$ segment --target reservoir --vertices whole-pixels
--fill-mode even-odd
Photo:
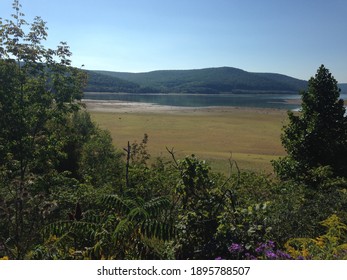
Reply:
[[[134,102],[149,103],[159,105],[189,107],[229,106],[238,107],[272,108],[280,109],[295,110],[300,107],[300,94],[266,93],[252,93],[230,94],[149,94],[110,93],[90,92],[84,94],[84,99],[119,101]],[[347,94],[341,94],[341,98],[347,99]]]

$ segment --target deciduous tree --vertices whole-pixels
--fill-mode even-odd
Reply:
[[[86,75],[78,69],[71,67],[70,57],[71,53],[67,44],[63,42],[55,49],[46,48],[43,44],[48,35],[46,24],[40,17],[36,17],[32,23],[28,23],[24,18],[19,1],[15,0],[13,4],[14,13],[11,19],[7,20],[0,19],[0,146],[0,203],[3,213],[0,223],[6,228],[6,232],[1,232],[0,246],[8,251],[13,258],[23,258],[25,252],[32,243],[39,238],[37,229],[44,221],[48,200],[50,184],[57,174],[56,168],[60,159],[65,156],[62,150],[65,140],[58,132],[51,129],[54,123],[64,124],[66,118],[68,114],[79,109],[79,104],[75,101],[82,98]]]

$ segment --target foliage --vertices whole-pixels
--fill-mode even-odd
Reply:
[[[217,256],[235,259],[290,259],[294,258],[329,259],[346,258],[347,183],[342,159],[346,120],[337,97],[336,83],[325,68],[321,67],[315,79],[311,79],[308,91],[303,96],[303,111],[298,115],[290,114],[290,125],[286,127],[283,140],[290,155],[275,163],[278,172],[283,180],[278,180],[260,173],[239,171],[236,163],[230,160],[230,177],[214,173],[206,162],[193,155],[177,160],[173,150],[168,150],[172,157],[172,162],[161,158],[153,159],[148,151],[148,134],[139,142],[128,143],[123,154],[113,146],[110,133],[97,127],[79,101],[85,81],[85,73],[70,66],[70,51],[64,42],[54,51],[41,45],[47,36],[45,23],[37,17],[31,25],[24,20],[19,1],[15,1],[13,20],[0,21],[0,127],[0,259],[211,259]],[[183,72],[202,77],[212,75],[211,79],[217,79],[220,69]],[[162,84],[167,82],[166,73],[154,73]],[[171,83],[175,89],[193,86],[188,79],[187,84]],[[313,155],[319,144],[323,147],[319,153],[324,159]],[[283,252],[281,245],[288,240],[286,247],[290,255]],[[321,224],[328,229],[326,233],[316,224],[323,220]],[[186,79],[181,72],[175,72],[176,78]],[[321,96],[325,89],[331,90],[333,94]],[[234,69],[222,69],[231,73]]]
[[[269,224],[268,218],[269,208],[268,203],[259,203],[261,204],[250,205],[245,208],[237,207],[234,209],[226,208],[219,218],[219,227],[216,236],[221,240],[221,244],[228,242],[236,243],[239,244],[249,252],[254,251],[258,244],[270,237],[271,227]],[[227,254],[226,246],[218,254],[224,256]]]
[[[278,249],[274,241],[267,241],[262,243],[258,243],[255,249],[251,250],[243,245],[236,243],[232,243],[228,248],[229,254],[228,258],[235,259],[258,260],[289,260],[294,259],[289,254],[283,251]]]
[[[157,197],[149,201],[144,201],[138,197],[134,198],[129,196],[107,195],[99,202],[99,208],[100,212],[92,211],[88,211],[82,212],[80,204],[76,204],[76,210],[70,214],[70,219],[53,223],[47,226],[44,233],[49,236],[45,244],[39,246],[31,253],[31,257],[42,258],[42,252],[45,252],[45,259],[56,258],[52,253],[60,252],[60,258],[71,259],[81,258],[86,259],[125,259],[160,258],[161,254],[157,252],[156,246],[162,244],[171,239],[174,235],[174,228],[172,222],[169,218],[169,213],[170,203],[166,197]]]
[[[94,71],[87,71],[89,77],[87,86],[85,87],[85,91],[88,92],[122,92],[135,93],[139,91],[140,91],[140,86],[134,83],[120,79],[115,77],[111,77],[107,75],[103,75]]]
[[[155,71],[144,73],[131,73],[100,71],[89,71],[91,78],[87,87],[87,91],[102,92],[109,91],[113,92],[146,93],[155,93],[159,92],[164,93],[195,93],[216,94],[226,92],[230,93],[240,91],[244,92],[251,91],[275,91],[294,92],[306,88],[307,82],[279,74],[259,73],[253,73],[244,71],[240,69],[228,67],[221,67],[219,68],[211,68],[191,70],[171,70]]]
[[[346,210],[347,188],[347,181],[343,178],[335,178],[327,168],[321,168],[315,171],[315,179],[311,182],[315,182],[315,188],[307,188],[306,184],[291,182],[278,182],[277,186],[273,188],[273,197],[268,216],[269,223],[272,229],[271,236],[280,244],[282,244],[291,238],[296,237],[316,236],[322,234],[322,228],[318,226],[319,222],[325,219],[334,213],[338,215],[345,221],[346,219]]]
[[[302,260],[306,259],[313,260],[336,260],[347,259],[347,250],[346,235],[347,227],[336,214],[334,214],[319,224],[327,229],[325,234],[315,238],[292,238],[287,241],[284,246],[285,250],[280,250],[274,241],[259,242],[255,248],[248,247],[241,243],[232,243],[228,248],[228,254],[221,257],[217,257],[217,259],[240,259],[257,260],[261,259],[274,260],[291,260],[295,259]]]
[[[147,146],[149,139],[148,135],[145,133],[141,142],[134,141],[132,144],[128,143],[127,149],[123,149],[127,152],[126,173],[126,191],[134,196],[138,196],[144,199],[148,200],[158,196],[170,196],[173,192],[173,186],[177,179],[177,170],[174,169],[170,163],[159,157],[155,159],[151,159],[151,155],[148,151]]]
[[[203,161],[201,161],[193,155],[176,162],[180,175],[179,180],[175,187],[177,211],[177,229],[179,234],[176,243],[176,253],[178,258],[183,259],[204,259],[213,258],[212,253],[218,248],[218,242],[214,236],[218,227],[218,217],[220,212],[224,207],[228,199],[229,192],[226,191],[223,193],[222,187],[218,185],[218,181],[213,178],[213,174],[210,174],[210,167]]]
[[[319,224],[326,228],[326,233],[316,238],[293,238],[288,241],[285,245],[288,252],[295,258],[300,257],[306,259],[323,260],[342,259],[347,260],[347,241],[346,239],[347,225],[341,222],[341,220],[338,216],[334,214]]]
[[[121,154],[115,148],[112,143],[112,139],[108,131],[97,130],[82,147],[79,162],[79,172],[85,181],[97,187],[103,186],[107,184],[116,185],[120,185],[120,178],[123,172],[123,164],[121,161]]]
[[[0,168],[1,172],[0,183],[0,189],[1,201],[5,214],[1,223],[6,224],[6,229],[1,236],[0,242],[10,254],[10,258],[24,258],[24,253],[32,244],[38,241],[40,233],[36,230],[45,222],[47,211],[43,211],[42,207],[50,207],[51,203],[49,195],[50,187],[48,178],[57,175],[56,171],[60,161],[64,156],[62,149],[66,139],[60,136],[58,131],[50,130],[56,124],[63,124],[66,114],[79,110],[79,105],[75,100],[82,98],[82,89],[85,83],[85,75],[77,69],[69,66],[71,53],[66,43],[62,43],[54,50],[45,48],[41,43],[46,40],[47,35],[45,22],[37,16],[30,25],[24,20],[19,1],[13,1],[14,13],[11,20],[1,20],[0,33],[0,115]],[[60,178],[66,173],[60,173]]]
[[[289,124],[284,127],[284,132],[281,137],[282,143],[289,155],[273,162],[275,171],[280,177],[283,193],[277,197],[272,217],[273,223],[278,240],[283,241],[294,236],[299,237],[316,236],[321,234],[321,229],[316,224],[333,214],[339,214],[342,219],[346,219],[346,183],[347,129],[347,118],[343,102],[339,97],[339,91],[336,81],[328,70],[322,65],[318,70],[316,75],[309,80],[308,90],[302,93],[302,110],[298,114],[289,112]],[[284,216],[288,222],[284,226],[282,220]]]
[[[99,131],[96,126],[91,120],[89,113],[84,110],[80,110],[67,115],[66,115],[65,119],[64,124],[58,124],[56,123],[51,125],[51,131],[59,131],[61,136],[65,137],[64,145],[62,149],[65,156],[59,161],[58,170],[61,171],[66,171],[70,172],[72,177],[79,179],[80,177],[80,160],[83,147],[90,139],[94,135]]]
[[[302,110],[298,115],[292,112],[288,114],[289,120],[289,124],[284,127],[284,132],[281,137],[282,143],[288,154],[289,155],[274,163],[275,172],[282,178],[292,178],[298,180],[307,179],[305,177],[311,169],[327,166],[331,166],[333,173],[337,176],[347,176],[346,170],[347,170],[346,160],[347,154],[347,117],[345,114],[344,101],[339,98],[339,90],[336,81],[329,71],[322,65],[318,70],[316,75],[309,80],[307,91],[302,92]]]
[[[138,197],[136,199],[128,198],[120,198],[116,196],[110,196],[106,198],[106,203],[112,207],[118,214],[119,222],[114,230],[113,235],[115,241],[114,246],[116,246],[118,252],[116,258],[152,258],[156,258],[161,257],[156,254],[155,250],[152,246],[150,240],[157,240],[157,243],[170,240],[175,235],[172,220],[170,217],[170,210],[171,204],[167,197],[156,197],[148,201],[145,201]],[[114,211],[112,211],[110,215],[114,215]]]

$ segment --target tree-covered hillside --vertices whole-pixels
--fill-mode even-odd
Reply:
[[[97,71],[93,71],[87,70],[88,77],[88,81],[87,85],[84,90],[86,92],[115,92],[138,93],[152,93],[159,92],[159,90],[155,88],[148,87],[142,86],[137,83],[128,80],[115,77],[101,73]]]
[[[279,74],[267,73],[252,73],[240,69],[229,67],[222,67],[218,68],[211,68],[192,70],[162,70],[143,73],[112,72],[108,71],[89,71],[90,76],[88,86],[85,91],[99,91],[128,92],[132,93],[134,92],[191,93],[225,93],[254,91],[281,92],[297,92],[306,88],[307,82],[287,76]],[[129,88],[125,87],[129,82]]]
[[[130,93],[137,92],[139,88],[138,84],[134,83],[114,77],[109,77],[111,76],[101,74],[94,71],[87,71],[88,77],[89,77],[87,87],[86,85],[85,91],[90,92],[96,91],[99,92],[128,92]]]

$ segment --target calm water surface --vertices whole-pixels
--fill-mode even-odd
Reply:
[[[110,93],[85,93],[84,98],[98,100],[114,100],[132,102],[140,102],[171,106],[194,107],[223,106],[251,107],[266,108],[276,108],[281,109],[294,110],[299,108],[299,104],[292,104],[287,100],[293,100],[300,99],[299,94],[266,94],[262,93],[256,94],[218,94],[214,95],[208,94],[132,94]],[[347,94],[342,94],[341,97],[347,99]]]

